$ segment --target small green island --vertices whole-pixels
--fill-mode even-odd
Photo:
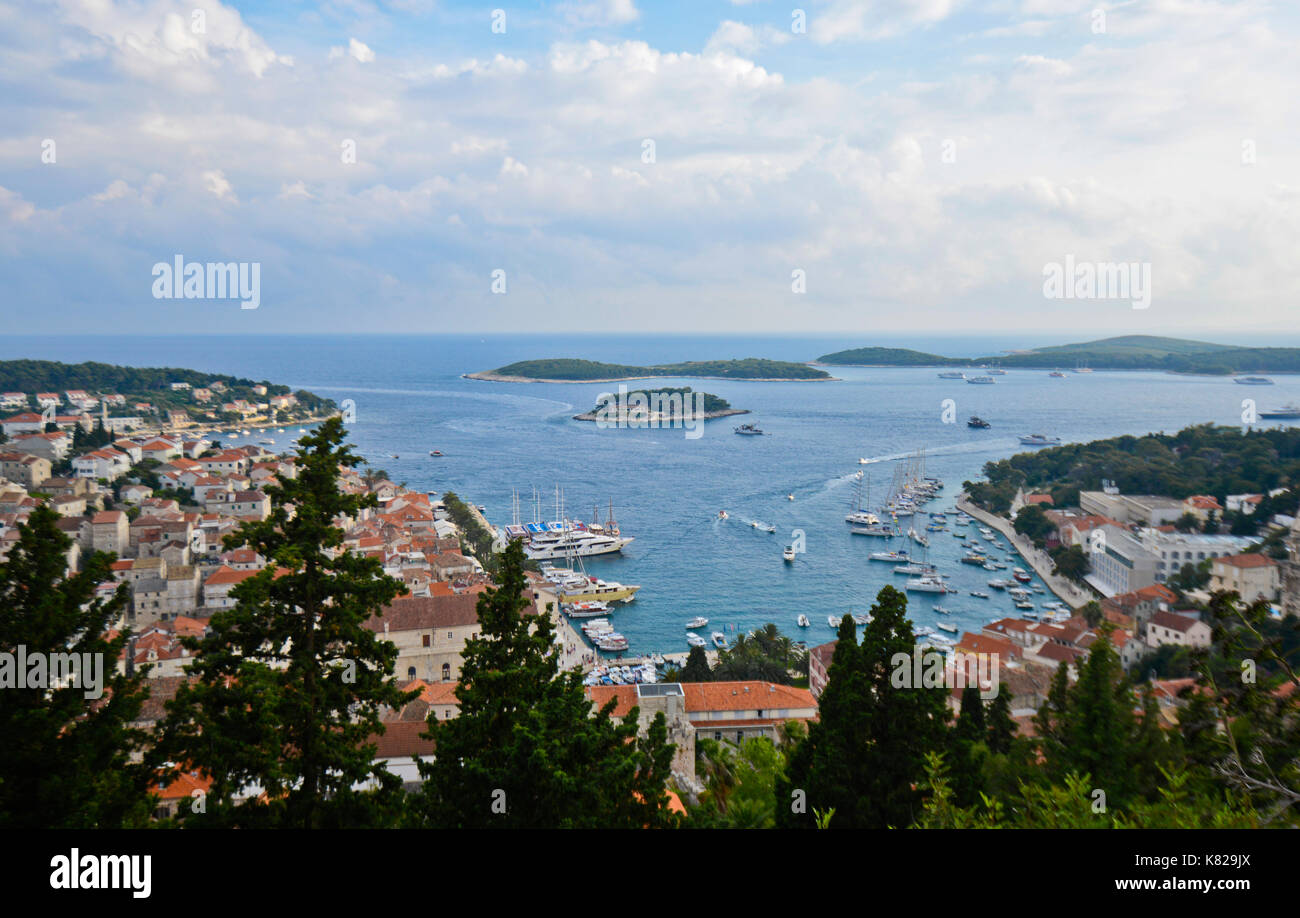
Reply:
[[[1071,368],[1081,365],[1094,369],[1133,370],[1160,370],[1177,373],[1212,375],[1273,372],[1280,373],[1300,373],[1300,348],[1239,346],[1157,336],[1129,335],[1079,343],[1029,349],[999,355],[971,358],[948,357],[909,349],[873,346],[850,349],[823,355],[812,363],[837,366],[915,367],[920,366],[953,367],[979,367],[995,364],[1003,368]]]
[[[750,413],[748,409],[733,408],[728,400],[710,393],[696,392],[690,387],[664,388],[605,394],[589,412],[573,416],[575,420],[588,421],[606,420],[622,424],[643,422],[649,424],[668,423],[687,420],[705,420]],[[697,399],[701,410],[697,413]]]
[[[621,365],[573,358],[551,358],[516,362],[495,370],[464,374],[464,378],[492,381],[521,382],[606,382],[663,377],[713,378],[752,381],[817,381],[834,379],[825,371],[802,363],[756,358],[732,360],[698,361],[649,366]]]

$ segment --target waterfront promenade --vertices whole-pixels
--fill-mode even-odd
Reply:
[[[1053,562],[1046,552],[1039,550],[1027,536],[1016,532],[1008,520],[989,513],[973,505],[963,495],[957,499],[957,508],[1005,536],[1025,561],[1060,600],[1076,610],[1096,598],[1092,593],[1080,588],[1068,580],[1053,573]]]

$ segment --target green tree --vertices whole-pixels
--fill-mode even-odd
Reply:
[[[312,828],[387,825],[397,821],[403,797],[400,779],[373,761],[375,747],[368,739],[383,730],[380,718],[384,708],[399,708],[415,694],[401,692],[392,679],[397,649],[363,624],[400,594],[401,583],[383,574],[379,560],[340,550],[344,534],[334,521],[376,505],[374,495],[348,495],[339,491],[339,467],[357,464],[339,419],[333,418],[299,440],[297,477],[266,488],[273,507],[266,521],[247,523],[224,541],[228,549],[246,545],[268,560],[267,568],[230,591],[237,605],[212,616],[207,637],[185,641],[197,657],[189,669],[198,681],[180,689],[170,706],[159,751],[177,769],[197,769],[213,779],[203,812],[182,811],[183,823],[207,826]],[[266,799],[240,802],[237,798],[249,785],[261,786]],[[355,789],[369,782],[373,790]]]
[[[995,754],[1005,754],[1009,752],[1018,727],[1011,715],[1010,696],[1007,691],[999,691],[989,704],[987,715],[988,732],[986,741],[989,750]]]
[[[1091,570],[1089,559],[1081,546],[1075,545],[1067,547],[1059,547],[1051,553],[1055,574],[1075,580],[1082,580]]]
[[[125,677],[114,670],[130,633],[109,631],[126,609],[130,594],[124,584],[109,598],[96,597],[96,586],[111,581],[112,554],[95,552],[84,560],[82,572],[66,577],[66,554],[71,542],[57,527],[58,515],[44,505],[33,511],[0,570],[0,652],[16,655],[21,647],[30,660],[36,654],[88,654],[99,659],[102,695],[92,699],[94,674],[66,687],[21,687],[11,682],[0,690],[0,818],[1,828],[109,828],[142,824],[149,817],[151,772],[131,760],[143,743],[142,733],[130,727],[147,695],[142,671]]]
[[[516,540],[499,553],[498,585],[479,596],[477,612],[482,634],[467,641],[457,696],[461,712],[454,720],[430,720],[428,735],[436,745],[435,761],[419,766],[426,783],[413,805],[412,819],[417,825],[440,828],[608,827],[617,828],[663,827],[674,823],[665,789],[673,752],[662,713],[657,714],[643,737],[638,737],[638,711],[635,707],[620,722],[612,719],[613,700],[594,713],[577,671],[560,671],[549,614],[529,615],[529,588],[524,574],[522,548]]]
[[[704,649],[696,646],[690,649],[684,666],[678,676],[679,681],[691,683],[706,682],[712,681],[713,677]]]

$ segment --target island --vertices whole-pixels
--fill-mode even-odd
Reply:
[[[920,366],[976,368],[995,364],[1004,368],[1070,369],[1082,366],[1092,369],[1153,370],[1202,375],[1228,375],[1244,373],[1300,373],[1300,348],[1238,346],[1156,336],[1129,335],[1071,344],[1037,348],[975,358],[948,357],[909,349],[872,346],[845,350],[823,355],[812,363],[835,366],[915,367]]]
[[[632,391],[608,396],[587,412],[573,416],[574,420],[593,421],[609,420],[620,423],[643,423],[652,425],[683,420],[706,420],[751,413],[748,409],[736,409],[725,399],[710,393],[696,392],[689,387]],[[695,399],[702,397],[702,412],[698,414],[692,410]],[[640,411],[637,406],[646,406]]]
[[[662,377],[681,377],[726,379],[750,381],[822,381],[835,379],[830,374],[807,364],[758,358],[733,360],[697,361],[648,366],[621,365],[573,358],[554,358],[521,361],[490,371],[464,374],[464,378],[503,382],[605,382]]]

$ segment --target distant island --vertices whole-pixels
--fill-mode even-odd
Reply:
[[[481,380],[515,382],[604,382],[661,377],[682,377],[728,379],[752,381],[809,381],[834,379],[829,373],[806,364],[757,358],[734,360],[699,361],[649,366],[630,366],[578,359],[556,358],[516,362],[495,370],[465,374],[465,378]]]
[[[975,358],[956,358],[899,348],[865,347],[841,351],[821,356],[813,363],[837,366],[896,366],[978,367],[993,364],[1006,368],[1072,368],[1081,364],[1093,369],[1140,370],[1161,370],[1180,373],[1215,375],[1270,372],[1300,373],[1300,348],[1246,347],[1155,336],[1132,335]]]
[[[603,415],[608,415],[609,420],[627,422],[631,413],[633,421],[642,421],[649,424],[696,418],[705,420],[750,413],[748,409],[734,409],[728,400],[712,394],[693,391],[690,387],[630,391],[621,396],[622,406],[612,397],[602,400],[588,412],[574,416],[574,420],[591,421],[602,420]],[[702,414],[695,414],[693,404],[697,397],[702,398]],[[634,409],[639,405],[645,405],[644,412],[638,415]],[[628,406],[632,406],[633,411],[629,412]]]

